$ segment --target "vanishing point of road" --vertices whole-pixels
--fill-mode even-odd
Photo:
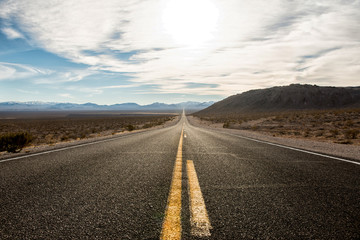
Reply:
[[[360,239],[360,166],[357,161],[331,158],[243,138],[239,136],[192,126],[183,114],[181,119],[175,126],[126,135],[102,141],[31,155],[21,158],[0,160],[0,239]]]

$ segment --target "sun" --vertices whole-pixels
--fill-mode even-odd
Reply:
[[[210,40],[213,39],[218,19],[218,10],[211,0],[169,0],[164,9],[162,19],[165,32],[171,36],[175,43],[189,46],[198,45]]]

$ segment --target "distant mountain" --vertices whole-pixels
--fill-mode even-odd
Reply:
[[[180,107],[175,104],[168,104],[156,102],[154,103],[153,103],[149,105],[141,106],[144,108],[142,109],[153,110],[169,110],[178,109],[182,108]]]
[[[182,108],[193,110],[199,109],[203,109],[208,107],[215,103],[214,101],[204,102],[201,103],[199,102],[188,101],[188,102],[179,103],[178,105]]]
[[[124,103],[120,104],[116,104],[108,106],[101,106],[104,108],[108,107],[111,111],[111,109],[122,110],[127,110],[131,111],[132,110],[136,110],[141,108],[141,106],[135,103]]]
[[[326,109],[339,108],[360,107],[360,87],[322,87],[314,85],[309,85],[291,84],[293,85],[276,87],[264,89],[252,90],[239,94],[231,96],[208,107],[196,113],[198,115],[214,115],[234,113],[262,112],[313,109]]]
[[[180,110],[184,108],[188,110],[194,111],[198,111],[207,107],[215,102],[185,102],[174,104],[167,104],[158,102],[147,105],[141,105],[134,103],[125,103],[110,105],[100,105],[92,103],[79,104],[73,103],[65,103],[43,102],[2,102],[0,105],[0,111],[100,111],[98,110],[107,111],[176,111]]]

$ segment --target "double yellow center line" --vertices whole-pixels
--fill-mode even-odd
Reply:
[[[182,153],[183,133],[183,129],[182,129],[174,168],[173,172],[173,176],[170,189],[167,206],[160,239],[164,240],[173,239],[181,239],[181,202],[182,180]]]
[[[181,240],[181,203],[182,181],[182,151],[184,128],[182,128],[173,174],[164,220],[160,237],[161,240]],[[194,166],[193,161],[189,160],[187,162],[187,172],[189,189],[190,207],[190,212],[191,234],[198,237],[203,237],[210,236],[210,231],[211,227],[207,212]]]

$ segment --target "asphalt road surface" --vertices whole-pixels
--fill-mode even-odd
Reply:
[[[0,239],[171,239],[163,234],[166,225],[172,235],[187,239],[360,239],[360,165],[249,140],[236,136],[191,126],[183,116],[177,125],[171,127],[133,134],[101,142],[13,160],[0,162]],[[166,218],[180,222],[180,227],[164,224]],[[170,195],[174,197],[175,205],[171,205]],[[180,181],[172,180],[179,177]],[[176,163],[181,167],[176,169]]]

